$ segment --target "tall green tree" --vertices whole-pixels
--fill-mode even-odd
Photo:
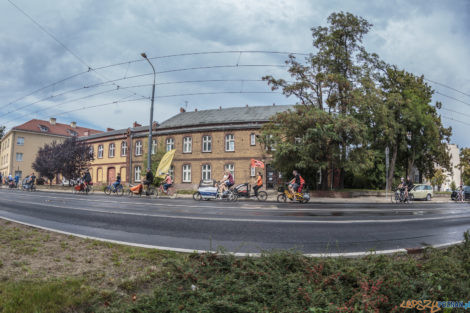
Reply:
[[[319,167],[323,173],[322,177],[326,177],[327,173],[333,168],[340,169],[340,187],[344,186],[345,171],[349,167],[355,168],[350,163],[355,163],[354,156],[368,150],[362,148],[364,144],[362,136],[356,137],[363,131],[363,124],[357,117],[358,108],[361,104],[354,92],[358,84],[360,84],[370,61],[375,56],[368,54],[362,44],[362,39],[368,32],[372,25],[364,19],[349,13],[340,12],[331,14],[328,18],[329,27],[320,26],[312,28],[313,45],[317,52],[307,57],[305,65],[298,61],[292,54],[286,62],[289,67],[289,72],[294,81],[290,82],[270,76],[263,77],[273,90],[282,89],[283,95],[297,97],[299,101],[299,106],[312,107],[305,110],[298,110],[299,118],[308,111],[312,113],[321,114],[321,119],[330,114],[328,126],[337,131],[334,135],[327,131],[322,136],[332,135],[323,139],[327,142],[329,154]],[[317,123],[310,126],[318,130],[323,126]],[[271,124],[264,129],[272,128]],[[322,111],[328,111],[326,116]],[[362,156],[357,159],[366,159]],[[278,143],[282,142],[279,137]]]
[[[462,176],[462,183],[465,185],[470,185],[470,148],[462,148],[460,152],[460,162],[459,166],[458,166],[461,172]]]

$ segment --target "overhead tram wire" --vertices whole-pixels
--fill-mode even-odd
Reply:
[[[454,118],[441,115],[441,117],[445,119],[452,120],[459,123],[470,126],[470,123],[455,119]]]
[[[436,81],[432,80],[429,79],[424,77],[425,80],[432,83],[436,84],[449,89],[462,94],[470,97],[470,94],[464,92],[447,85]]]
[[[279,64],[242,64],[240,65],[222,65],[204,66],[198,67],[182,68],[163,71],[157,72],[157,74],[195,70],[210,69],[228,68],[249,67],[284,67],[287,65]],[[84,88],[93,88],[98,86],[102,86],[105,84],[110,83],[114,85],[119,89],[129,89],[122,86],[117,85],[116,82],[146,76],[153,75],[153,73],[145,73],[147,74],[142,74],[131,76],[105,81],[103,82],[85,86],[71,90],[70,92],[78,91]],[[31,103],[16,108],[0,116],[3,117],[10,114],[18,111],[30,105]],[[56,96],[50,96],[43,99],[43,100],[47,100],[52,98]],[[68,93],[65,92],[59,95],[64,95]],[[42,101],[37,101],[32,104],[38,103]],[[244,81],[250,81],[249,79]]]
[[[133,60],[92,68],[86,64],[88,70],[74,74],[39,88],[21,97],[6,104],[7,106],[17,102],[27,97],[50,87],[66,81],[81,75],[88,73],[92,70],[95,71],[122,65],[128,65],[133,63],[142,62],[142,58]],[[158,59],[185,56],[195,55],[216,54],[246,53],[253,53],[276,54],[281,54],[304,55],[310,55],[306,53],[292,52],[269,51],[255,50],[234,50],[232,51],[218,51],[198,52],[177,54],[160,56],[154,57],[148,59]],[[238,67],[243,67],[244,65],[239,64]],[[237,67],[236,65],[233,67]]]
[[[448,98],[459,102],[470,106],[470,103],[468,102],[463,101],[454,97],[444,94],[438,91],[435,91],[437,92],[435,93]]]
[[[108,80],[107,78],[102,75],[97,73],[91,66],[75,53],[64,44],[56,37],[49,31],[46,29],[23,10],[18,6],[10,0],[7,1],[11,4],[19,11],[29,19],[39,28],[43,31],[54,40],[67,51],[77,59],[77,60],[88,68],[88,71],[93,71],[93,73],[101,79]],[[138,95],[135,92],[134,95]],[[118,87],[120,86],[115,85]]]
[[[268,92],[246,91],[224,91],[220,92],[208,92],[196,93],[174,94],[170,95],[158,96],[155,98],[163,98],[178,97],[187,96],[208,95],[231,94],[283,94],[280,92],[272,92],[266,91]],[[68,111],[64,111],[55,115],[61,115],[81,110],[84,110],[106,106],[119,103],[136,101],[143,100],[147,100],[151,98],[137,98],[139,99],[124,100],[118,100],[101,104],[86,106]]]

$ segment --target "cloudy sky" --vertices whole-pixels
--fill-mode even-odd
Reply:
[[[0,125],[11,127],[33,118],[47,119],[52,116],[65,123],[76,121],[81,125],[99,129],[128,127],[135,121],[147,125],[153,74],[150,65],[142,60],[140,53],[145,51],[157,68],[157,79],[155,119],[161,122],[177,113],[182,105],[189,110],[250,105],[291,104],[296,101],[271,92],[259,78],[268,74],[284,78],[286,69],[281,66],[286,58],[286,54],[236,51],[270,51],[307,53],[312,52],[311,27],[325,25],[328,15],[336,11],[347,11],[363,17],[374,25],[364,42],[368,51],[375,52],[387,62],[436,82],[431,84],[436,91],[435,99],[443,102],[444,123],[454,129],[453,142],[463,146],[470,146],[470,126],[459,122],[470,123],[470,0],[436,1],[313,1],[303,0],[171,1],[77,0],[73,1],[43,0],[11,0],[18,8],[7,0],[0,0]],[[206,54],[193,54],[199,52],[225,52]],[[40,27],[20,11],[29,15]]]

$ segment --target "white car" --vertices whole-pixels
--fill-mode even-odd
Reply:
[[[429,201],[432,199],[433,195],[433,190],[431,186],[422,184],[416,184],[409,193],[412,195],[413,199],[420,199],[424,200]]]

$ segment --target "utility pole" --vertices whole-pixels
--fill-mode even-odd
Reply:
[[[147,168],[151,169],[151,159],[152,143],[152,139],[153,115],[154,105],[155,89],[156,73],[155,69],[153,65],[147,57],[146,53],[141,53],[141,56],[148,61],[154,73],[154,77],[152,91],[151,105],[150,112],[149,132],[148,139],[148,149],[147,164]]]
[[[385,192],[386,198],[388,198],[389,180],[389,148],[388,145],[385,149],[385,153],[386,171],[386,194]]]

